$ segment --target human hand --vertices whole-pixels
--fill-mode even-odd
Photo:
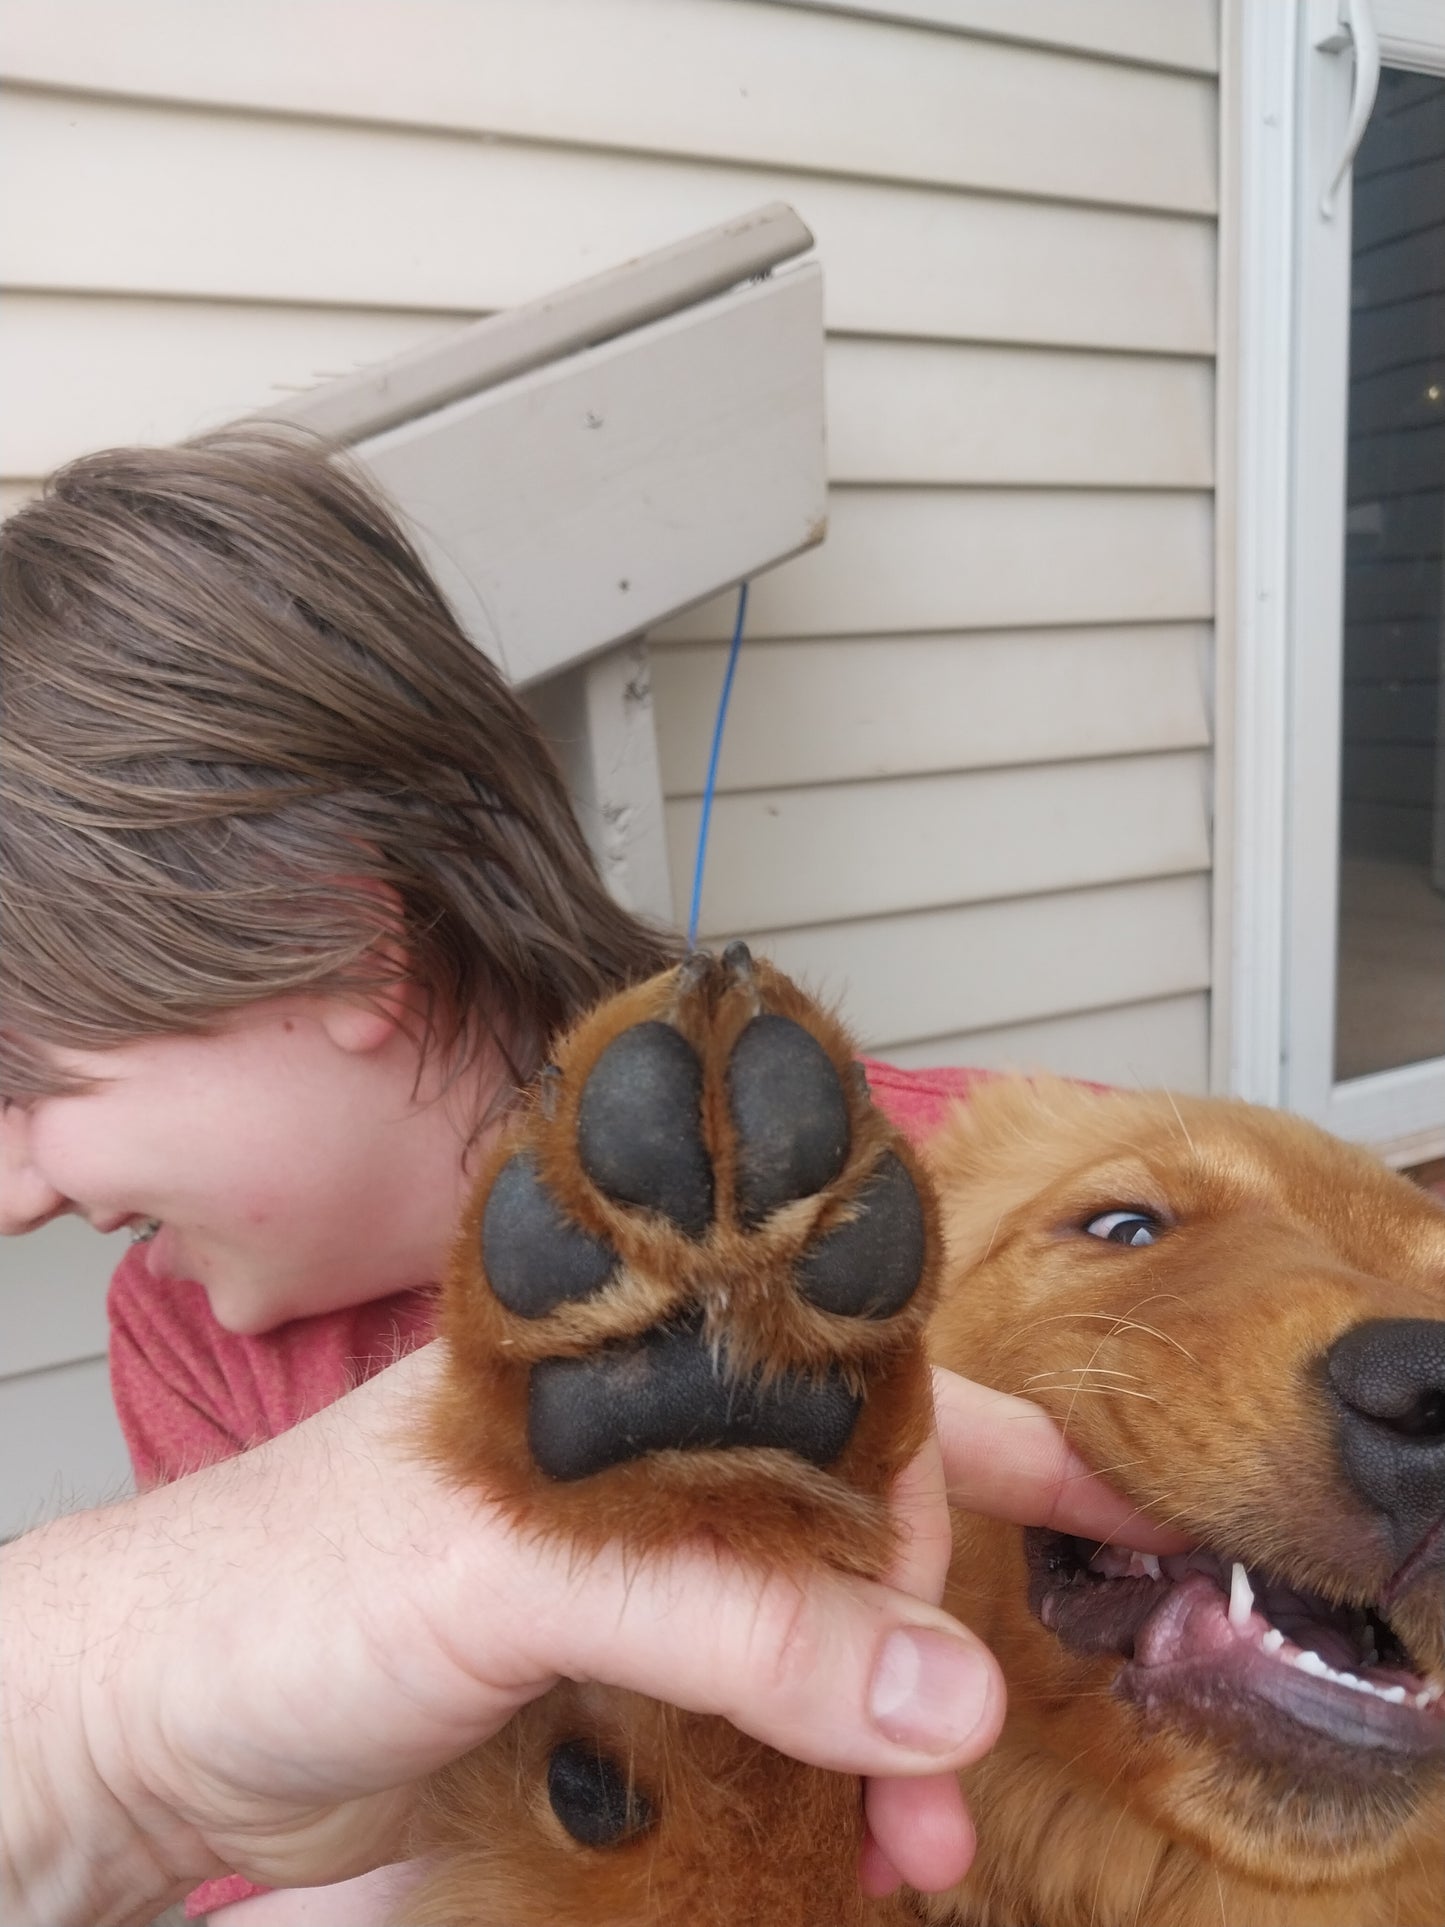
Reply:
[[[272,1444],[119,1507],[57,1524],[9,1549],[9,1591],[44,1650],[10,1652],[30,1719],[11,1723],[35,1804],[7,1807],[7,1827],[19,1830],[22,1921],[126,1919],[204,1877],[236,1868],[269,1885],[341,1879],[379,1865],[401,1850],[414,1782],[485,1739],[559,1677],[604,1681],[719,1716],[799,1759],[872,1778],[865,1877],[938,1884],[969,1849],[954,1773],[992,1745],[1003,1719],[1003,1683],[981,1643],[934,1607],[947,1561],[946,1483],[957,1502],[1102,1535],[1124,1520],[1128,1505],[1079,1472],[1041,1411],[939,1374],[939,1441],[906,1476],[898,1496],[906,1540],[890,1587],[822,1574],[808,1582],[743,1568],[722,1551],[693,1546],[644,1562],[610,1550],[579,1564],[568,1548],[530,1541],[473,1494],[447,1488],[404,1442],[436,1378],[428,1347]],[[73,1815],[63,1835],[26,1823],[48,1805]],[[1129,1532],[1147,1550],[1159,1537]]]
[[[948,1505],[1025,1525],[1037,1525],[1161,1554],[1181,1549],[1190,1542],[1176,1531],[1156,1526],[1085,1464],[1040,1407],[934,1367],[935,1436],[900,1480],[894,1501],[904,1535],[901,1550],[886,1578],[899,1590],[935,1602],[942,1598],[952,1547]],[[867,1830],[860,1873],[866,1893],[885,1895],[905,1881],[923,1891],[942,1891],[961,1880],[973,1858],[974,1834],[955,1772],[921,1776],[874,1778],[865,1787]]]

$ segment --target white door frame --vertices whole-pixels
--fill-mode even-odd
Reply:
[[[1254,1101],[1287,1106],[1404,1162],[1445,1150],[1445,1058],[1335,1085],[1332,1076],[1338,877],[1339,770],[1351,196],[1347,177],[1328,216],[1321,205],[1344,148],[1356,61],[1340,21],[1370,0],[1235,0],[1228,13],[1237,51],[1239,153],[1236,216],[1237,359],[1227,434],[1235,449],[1234,649],[1221,820],[1231,844],[1221,875],[1220,1001],[1225,1028],[1216,1057],[1217,1082]],[[1384,63],[1445,73],[1445,9],[1439,0],[1374,0],[1370,7]]]

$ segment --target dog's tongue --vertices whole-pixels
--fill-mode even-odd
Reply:
[[[1192,1573],[1172,1586],[1136,1633],[1133,1656],[1137,1665],[1153,1666],[1226,1653],[1238,1644],[1238,1636],[1229,1624],[1226,1597],[1206,1573]]]

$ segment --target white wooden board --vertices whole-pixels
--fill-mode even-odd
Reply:
[[[789,202],[812,230],[828,270],[828,325],[849,331],[1209,354],[1214,339],[1214,222],[1207,218],[1148,214],[500,140],[159,106],[13,88],[2,102],[10,150],[26,155],[27,190],[8,206],[0,274],[9,286],[482,312],[514,305],[774,198]]]
[[[724,942],[733,933],[895,914],[930,907],[1030,896],[1091,885],[1206,870],[1209,864],[1207,766],[1199,753],[1186,753],[783,790],[763,790],[717,798],[711,820],[701,924],[704,935]],[[690,875],[701,804],[689,801],[668,804],[666,818],[672,873],[680,882]]]
[[[473,640],[521,684],[647,628],[667,612],[822,538],[823,484],[820,276],[815,263],[802,263],[767,280],[637,330],[359,443],[355,450],[416,529],[434,573]]]

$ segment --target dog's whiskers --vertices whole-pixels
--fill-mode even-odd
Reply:
[[[1191,1152],[1195,1153],[1196,1149],[1172,1092],[1165,1086],[1164,1094],[1168,1100],[1182,1135]]]
[[[1164,1402],[1156,1395],[1128,1387],[1113,1385],[1091,1384],[1080,1382],[1076,1384],[1045,1385],[1034,1388],[1042,1392],[1054,1391],[1058,1392],[1069,1391],[1074,1394],[1087,1394],[1093,1396],[1110,1394],[1138,1399],[1148,1402],[1159,1403]]]
[[[1022,1382],[1025,1386],[1046,1378],[1057,1377],[1063,1373],[1084,1372],[1101,1376],[1138,1379],[1143,1375],[1121,1371],[1115,1368],[1108,1368],[1093,1366],[1063,1366],[1031,1375]]]
[[[1180,1294],[1157,1294],[1143,1300],[1128,1313],[1122,1314],[1076,1310],[1040,1318],[1025,1326],[1018,1328],[1014,1335],[1020,1339],[1044,1324],[1059,1322],[1070,1322],[1076,1319],[1106,1322],[1112,1327],[1101,1344],[1127,1330],[1141,1331],[1174,1347],[1198,1369],[1200,1361],[1183,1344],[1172,1336],[1134,1318],[1132,1314],[1144,1305],[1166,1298],[1178,1298]]]

